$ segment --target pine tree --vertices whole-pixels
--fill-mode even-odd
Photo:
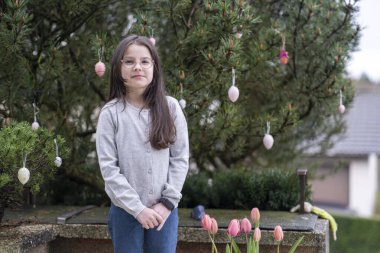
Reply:
[[[66,164],[64,170],[67,176],[77,182],[89,185],[101,191],[103,188],[97,165],[93,135],[96,130],[96,118],[99,108],[107,101],[108,71],[101,79],[94,74],[94,65],[99,59],[99,49],[105,48],[101,56],[107,68],[114,48],[121,37],[132,33],[155,37],[164,67],[168,94],[187,101],[185,110],[189,128],[192,161],[200,170],[229,168],[239,164],[248,164],[253,167],[262,166],[288,167],[301,154],[305,141],[324,136],[323,141],[318,144],[323,150],[331,146],[330,139],[344,128],[338,110],[340,90],[344,95],[344,103],[348,105],[353,96],[352,85],[345,76],[344,67],[351,51],[355,49],[360,28],[355,22],[355,15],[358,11],[355,1],[322,1],[316,0],[254,1],[234,0],[212,1],[208,0],[132,1],[62,1],[54,0],[8,1],[1,3],[0,41],[3,46],[0,50],[4,64],[0,65],[0,115],[8,119],[32,121],[32,102],[37,103],[40,108],[41,124],[64,136],[71,147],[70,164]],[[240,97],[234,104],[229,100],[227,94],[232,82],[232,68],[236,73],[236,85],[240,91]],[[272,150],[267,150],[263,147],[262,140],[267,128],[267,121],[275,141]],[[289,55],[288,64],[281,64],[279,60],[280,51],[283,46]]]

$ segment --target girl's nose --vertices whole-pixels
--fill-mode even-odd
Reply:
[[[134,66],[134,70],[138,70],[136,69],[141,70],[142,69],[140,63],[138,62],[136,62]]]

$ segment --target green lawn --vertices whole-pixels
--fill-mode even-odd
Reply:
[[[335,253],[380,253],[380,218],[369,219],[359,218],[345,217],[341,217],[335,216],[338,226],[337,241],[330,240],[330,252]]]

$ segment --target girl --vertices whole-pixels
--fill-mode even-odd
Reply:
[[[112,201],[108,217],[108,227],[116,253],[174,253],[176,249],[178,225],[178,217],[177,206],[182,196],[181,192],[188,169],[189,151],[187,124],[180,106],[177,100],[169,96],[165,96],[165,92],[160,62],[156,49],[146,37],[131,35],[121,40],[114,53],[111,65],[109,101],[102,109],[99,116],[96,137],[96,145],[101,173],[105,182],[105,190]]]

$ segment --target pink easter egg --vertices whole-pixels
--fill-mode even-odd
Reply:
[[[339,113],[343,114],[345,111],[345,107],[342,103],[341,106],[340,104],[338,109]]]
[[[101,77],[104,75],[106,68],[104,63],[100,61],[96,63],[95,67],[95,71],[98,76]]]
[[[151,37],[149,39],[152,44],[155,45],[156,41],[155,38]]]

